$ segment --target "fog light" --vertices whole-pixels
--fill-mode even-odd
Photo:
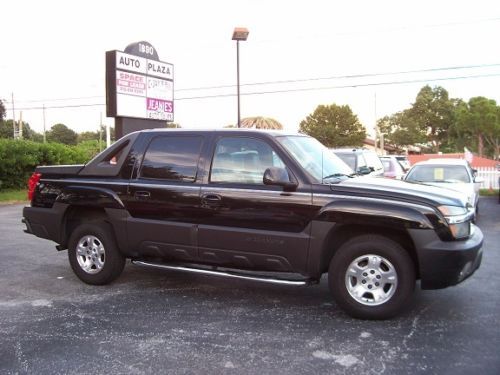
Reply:
[[[461,271],[459,275],[459,279],[457,280],[460,282],[468,276],[471,272],[472,266],[472,262],[467,262]]]

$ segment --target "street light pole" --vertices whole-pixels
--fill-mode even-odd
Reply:
[[[237,117],[237,127],[240,128],[241,117],[240,112],[240,84],[239,65],[239,40],[236,41],[237,53]]]
[[[239,41],[246,41],[249,33],[249,31],[245,28],[238,27],[234,29],[232,39],[236,41],[237,59],[237,117],[238,115],[237,123],[237,127],[240,128],[241,117],[240,116],[240,85],[239,62]]]

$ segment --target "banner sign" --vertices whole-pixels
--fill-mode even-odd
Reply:
[[[124,52],[115,50],[106,52],[106,89],[107,117],[127,117],[168,121],[173,121],[174,117],[173,91],[174,85],[173,64],[159,61],[157,53],[153,47],[147,42],[140,42],[129,45]],[[136,54],[127,53],[131,51]]]

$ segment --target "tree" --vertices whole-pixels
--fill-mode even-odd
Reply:
[[[12,120],[7,120],[5,121],[0,121],[0,138],[13,138],[14,136],[14,134]]]
[[[461,99],[454,99],[454,122],[448,133],[448,140],[446,150],[450,152],[463,152],[464,147],[477,152],[477,143],[474,131],[469,124],[469,107],[467,103]]]
[[[51,129],[46,133],[46,137],[48,141],[61,143],[69,145],[76,145],[78,136],[77,133],[70,129],[64,124],[56,124],[51,127]]]
[[[421,143],[425,143],[426,139],[425,133],[411,115],[408,109],[389,116],[385,116],[377,121],[377,126],[384,139],[384,143],[392,146],[396,148],[401,149],[407,146]]]
[[[91,131],[87,131],[79,133],[78,132],[77,142],[80,143],[88,141],[98,141],[100,136],[98,131],[93,132]]]
[[[498,158],[500,151],[500,108],[494,100],[483,97],[472,97],[466,105],[464,103],[457,112],[457,128],[464,134],[468,135],[470,142],[474,142],[471,146],[472,149],[477,150],[480,156],[486,153]]]
[[[283,125],[279,122],[273,118],[258,116],[254,117],[249,117],[245,118],[240,121],[240,127],[243,128],[266,129],[283,130]]]
[[[87,131],[79,133],[78,132],[77,142],[79,143],[89,141],[106,141],[106,126],[102,125],[101,124],[100,130],[94,131]],[[115,141],[115,131],[114,127],[110,127],[110,137],[112,142]]]
[[[6,110],[4,104],[2,100],[0,100],[0,123],[2,123],[6,115]]]
[[[301,121],[300,126],[300,131],[317,139],[326,146],[333,148],[353,146],[361,146],[366,137],[366,131],[348,105],[340,106],[333,104],[331,105],[319,105],[312,114],[308,115],[305,120]]]
[[[439,86],[432,88],[426,84],[418,93],[415,102],[409,110],[408,114],[413,122],[425,133],[432,146],[434,152],[439,152],[440,146],[443,141],[447,137],[447,133],[454,122],[454,109],[453,102],[449,97],[447,90]]]
[[[23,139],[31,140],[34,141],[39,142],[42,140],[43,136],[35,131],[31,129],[29,123],[22,121],[23,135]],[[13,132],[13,123],[11,119],[1,122],[0,123],[0,138],[8,138],[12,139],[14,137]]]

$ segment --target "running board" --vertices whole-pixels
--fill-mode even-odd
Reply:
[[[265,276],[250,276],[231,272],[223,271],[209,270],[189,267],[176,265],[172,265],[153,263],[137,260],[132,260],[132,264],[145,267],[149,267],[168,270],[181,271],[201,274],[215,276],[219,276],[244,280],[258,281],[263,282],[282,285],[303,286],[316,284],[319,282],[313,279],[293,280],[289,280],[269,277]]]

